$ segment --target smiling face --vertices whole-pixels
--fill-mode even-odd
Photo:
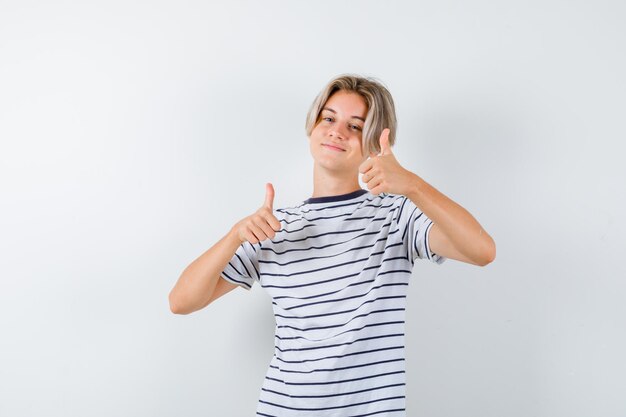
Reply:
[[[309,137],[311,153],[316,163],[320,167],[330,171],[352,174],[358,177],[358,167],[367,157],[362,154],[362,132],[368,109],[366,101],[359,93],[343,90],[339,90],[331,95],[323,107],[317,122]]]

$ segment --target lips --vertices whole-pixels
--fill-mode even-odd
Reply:
[[[345,151],[344,149],[336,145],[332,144],[326,144],[326,143],[322,145],[330,149],[337,151]]]

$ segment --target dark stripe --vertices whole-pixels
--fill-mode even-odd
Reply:
[[[302,228],[294,230],[286,230],[283,228],[280,229],[277,233],[283,232],[284,233],[296,233],[301,231],[308,227],[313,227],[318,226],[317,224],[313,223],[305,225]],[[296,221],[300,221],[302,219],[298,219],[291,222],[287,222],[286,220],[281,220],[288,224],[292,223]]]
[[[307,248],[303,248],[289,249],[282,252],[278,252],[272,248],[263,248],[263,250],[273,251],[272,252],[278,255],[282,255],[290,252],[303,251],[308,251],[314,249],[324,249],[330,247],[339,245],[350,242],[350,241],[366,235],[370,235],[375,234],[380,232],[368,232],[368,233],[353,237],[345,241],[338,242],[325,245],[321,246],[310,246]],[[398,232],[396,229],[395,231],[388,233],[385,238],[378,239],[379,240],[385,240],[390,236]],[[359,230],[365,230],[364,228]]]
[[[404,383],[399,383],[397,384],[393,384],[381,386],[354,391],[344,393],[340,393],[323,395],[295,395],[287,394],[276,391],[263,388],[261,389],[264,391],[273,393],[294,398],[323,398],[341,396],[356,394],[369,391],[373,391],[381,389],[407,385]]]
[[[426,228],[426,230],[424,234],[424,242],[426,253],[427,258],[432,261],[430,249],[428,243],[428,237],[429,231],[432,226],[434,223],[431,221]]]
[[[343,213],[341,214],[329,216],[323,216],[307,218],[306,217],[302,220],[312,221],[323,220],[334,219],[342,217],[348,217],[352,215],[352,213]]]
[[[398,412],[405,411],[405,407],[400,409],[395,409],[383,410],[365,414],[354,415],[350,416],[345,416],[348,417],[364,417],[371,416],[376,414],[394,412]],[[267,417],[279,417],[272,415],[258,412],[255,414]]]
[[[276,346],[276,350],[281,352],[294,351],[304,351],[320,349],[336,347],[341,346],[351,345],[358,342],[369,340],[379,339],[391,337],[400,337],[404,336],[404,333],[399,333],[396,334],[381,335],[363,338],[352,340],[354,341],[344,343],[328,345],[303,348],[282,349]]]
[[[375,218],[375,215],[371,215],[373,216],[355,217],[351,217],[344,220],[345,221],[353,221],[360,220],[373,219],[372,222],[381,221],[386,220],[386,217],[380,218]]]
[[[307,359],[298,361],[294,361],[284,360],[278,356],[274,356],[280,361],[286,363],[299,363],[312,362],[327,359],[336,358],[340,358],[357,355],[389,350],[402,349],[406,346],[393,346],[391,347],[382,348],[363,351],[354,352],[343,355],[335,355],[312,359]]]
[[[242,266],[245,271],[245,273],[243,273],[237,270],[231,262],[229,260],[229,265],[240,275],[245,276],[251,278],[252,276],[249,271],[240,255],[237,253],[235,253],[235,255],[239,261],[241,266]]]
[[[277,296],[273,297],[274,300],[283,299],[292,299],[305,300],[334,294],[340,292],[349,287],[362,285],[376,281],[376,278],[391,273],[413,273],[409,270],[395,269],[381,272],[376,275],[374,279],[368,280],[355,282],[348,285],[338,290],[333,291],[304,297],[282,296]]]
[[[320,256],[298,259],[292,261],[281,263],[277,261],[259,260],[259,263],[270,264],[276,264],[280,266],[286,266],[290,264],[308,261],[310,260],[330,258],[338,256],[343,254],[362,249],[372,248],[379,242],[387,241],[390,234],[390,233],[382,238],[376,240],[371,244],[350,248],[341,252],[329,255]],[[306,248],[298,249],[298,251],[308,251],[312,249],[320,249],[318,248],[310,247]],[[335,246],[346,242],[343,242],[326,245],[325,247]],[[272,249],[267,250],[271,250],[278,255],[284,255],[287,251],[280,253],[278,253]],[[398,246],[396,245],[391,245],[387,247]],[[354,240],[355,238],[349,239]],[[374,233],[379,233],[379,231]]]
[[[401,412],[405,411],[405,408],[400,408],[402,409],[395,409],[383,410],[365,414],[363,414],[348,416],[346,417],[364,417],[371,416],[376,414],[394,412]]]
[[[405,358],[397,358],[399,359],[394,359],[362,364],[336,368],[318,369],[307,371],[286,370],[270,364],[270,368],[278,369],[281,373],[295,373],[306,374],[316,372],[332,372],[355,368],[368,366],[385,363],[396,362],[401,361],[405,361]]]
[[[333,325],[325,326],[321,326],[309,328],[300,328],[288,325],[277,325],[276,328],[290,328],[296,330],[305,331],[326,329],[333,328],[341,327],[349,323],[357,318],[366,316],[375,312],[383,311],[385,310],[376,310],[368,313],[355,316],[346,322],[342,324]],[[406,295],[402,295],[398,296],[392,296],[380,297],[374,300],[370,300],[363,303],[360,305],[362,306],[366,304],[372,303],[379,300],[388,299],[406,298]],[[330,313],[327,315],[335,315],[338,313]],[[400,309],[404,311],[404,308]],[[279,317],[284,317],[280,316],[276,315]]]
[[[344,287],[334,291],[304,297],[282,296],[275,296],[271,299],[275,300],[284,299],[289,299],[306,300],[335,294],[344,290],[347,288],[372,283],[376,281],[376,277],[369,280],[353,282],[354,283],[349,284]],[[404,270],[394,270],[388,272],[400,272]]]
[[[417,257],[421,258],[417,244],[417,238],[419,234],[419,227],[414,225],[414,229],[415,231],[412,238],[413,247],[414,247]],[[416,221],[418,220],[416,219],[415,219]]]
[[[311,212],[321,211],[358,204],[369,203],[376,199],[376,197],[372,199],[368,198],[351,203],[347,204],[330,206],[315,207],[315,206],[308,207],[303,204],[293,207],[288,207],[280,209],[275,209],[275,211],[282,212],[291,215],[297,216],[305,214]],[[378,205],[367,204],[355,208],[354,211],[367,207],[381,207]],[[300,209],[296,213],[285,211],[291,209],[296,210]]]
[[[366,328],[394,324],[403,324],[405,321],[393,321],[389,322],[385,322],[373,323],[365,325],[359,328],[351,329],[335,335],[335,337],[342,335],[342,334],[354,331],[357,332]],[[285,340],[304,339],[308,341],[320,341],[326,339],[317,340],[306,338],[301,336],[287,337],[281,337],[276,334],[275,337],[281,340]],[[406,310],[403,308],[398,308],[396,309],[377,310],[370,312],[373,313],[394,311],[399,311]]]
[[[332,278],[320,281],[307,282],[303,284],[289,285],[274,285],[262,284],[263,288],[275,288],[288,289],[315,285],[324,284],[329,282],[336,281],[360,275],[364,271],[381,268],[383,262],[386,262],[398,259],[407,260],[407,257],[393,257],[391,258],[383,259],[380,265],[375,265],[368,267],[363,268],[360,272],[355,273]]]
[[[336,195],[317,197],[311,197],[307,199],[302,203],[306,204],[314,204],[331,202],[351,200],[361,196],[368,193],[368,190],[360,188],[352,192]]]
[[[348,382],[352,382],[356,381],[369,379],[386,376],[405,373],[404,369],[399,371],[396,371],[379,374],[369,375],[357,378],[354,378],[336,381],[307,382],[288,382],[275,378],[270,377],[266,377],[266,379],[273,380],[288,385],[304,386],[307,385],[330,385]]]
[[[417,206],[412,212],[410,216],[409,215],[409,219],[406,224],[402,237],[402,241],[405,241],[406,235],[406,233],[410,224],[411,224],[411,218],[412,218],[414,213],[418,210]],[[416,220],[420,218],[423,214],[421,211],[420,212],[419,216],[418,216],[412,220],[413,224],[414,224]]]
[[[242,284],[249,288],[251,288],[251,285],[244,281],[238,280],[230,276],[224,271],[222,271],[222,275],[223,275],[227,278],[239,284]]]
[[[384,401],[405,398],[405,396],[398,396],[394,397],[389,397],[372,400],[364,402],[357,403],[345,405],[328,407],[320,408],[303,408],[291,407],[273,403],[262,400],[259,400],[259,402],[282,408],[294,410],[305,411],[318,411],[334,409],[344,408],[374,403]]]
[[[245,264],[239,255],[239,254],[235,253],[235,254],[240,261],[242,265],[246,271],[248,277],[252,277],[252,276],[245,265]],[[255,253],[256,255],[256,250],[254,250],[254,246],[248,242],[246,241],[244,244],[240,245],[242,248],[248,259],[250,258],[246,252],[245,249],[244,245],[246,242],[247,243],[251,246]],[[255,267],[253,262],[250,262],[250,263],[254,269],[255,272],[257,277],[257,280],[260,280],[259,272]]]
[[[399,210],[398,216],[398,220],[399,222],[402,218],[401,215],[405,205],[408,199],[409,198],[407,198],[403,196],[402,199],[402,203]]]
[[[368,228],[356,228],[358,229],[344,230],[336,231],[313,235],[306,236],[300,239],[293,239],[273,240],[272,243],[277,244],[285,242],[293,243],[324,236],[329,235],[337,235],[355,232],[360,232]],[[380,233],[380,230],[373,232],[363,233],[365,234],[358,235],[348,240],[348,241],[353,240],[360,237]],[[387,223],[389,224],[382,225],[381,228],[387,226],[391,225],[391,223]],[[290,251],[285,251],[281,253],[286,253]]]
[[[342,266],[354,264],[359,262],[366,261],[371,257],[375,255],[380,255],[385,253],[384,251],[380,251],[369,254],[368,257],[362,258],[352,261],[326,267],[309,270],[300,271],[289,274],[268,273],[264,273],[260,275],[267,276],[275,276],[288,277],[305,274],[313,272],[321,271],[336,268],[338,268]],[[403,255],[398,257],[388,258],[387,261],[395,259],[406,259]],[[392,246],[398,246],[399,244]]]
[[[365,293],[355,295],[341,298],[312,302],[284,308],[285,311],[289,311],[297,309],[314,305],[330,303],[343,301],[352,299],[361,298],[367,296],[372,290],[379,289],[384,287],[399,286],[408,286],[408,283],[404,282],[396,283],[382,284],[378,286],[372,287]],[[354,309],[349,311],[355,311]],[[363,305],[362,303],[359,307]]]

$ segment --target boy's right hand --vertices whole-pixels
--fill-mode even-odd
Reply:
[[[271,239],[275,236],[275,232],[281,230],[281,225],[279,221],[273,214],[273,208],[274,190],[271,183],[266,183],[266,196],[264,204],[253,214],[239,221],[234,227],[236,229],[237,235],[241,243],[248,241],[253,244],[267,239]]]

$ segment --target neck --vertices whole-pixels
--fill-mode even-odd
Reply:
[[[312,198],[347,194],[362,189],[358,181],[358,174],[350,171],[329,171],[320,167],[316,163],[314,166],[314,186]]]

